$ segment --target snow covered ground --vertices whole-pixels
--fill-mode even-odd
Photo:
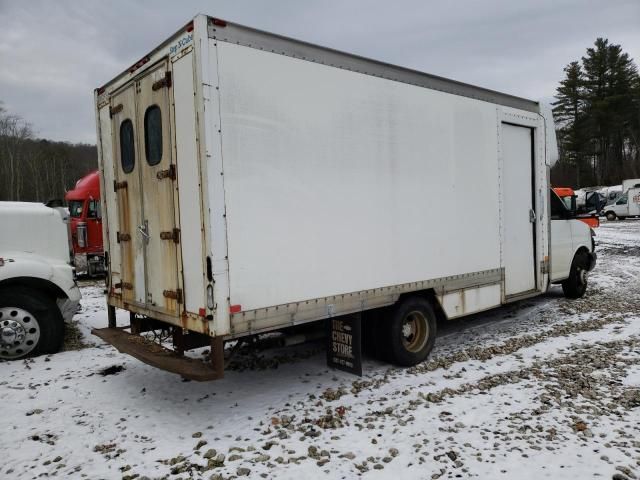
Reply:
[[[439,325],[439,338],[428,362],[404,371],[366,358],[362,379],[326,368],[321,341],[290,348],[244,351],[223,380],[210,383],[183,382],[179,377],[145,365],[114,350],[89,334],[91,327],[107,325],[102,290],[97,284],[84,286],[83,311],[76,316],[77,332],[70,331],[69,350],[52,356],[0,364],[0,432],[0,478],[193,478],[356,478],[376,479],[487,478],[636,478],[640,472],[640,221],[604,223],[597,231],[599,261],[584,299],[568,302],[556,286],[547,295],[476,316]],[[125,311],[118,320],[126,323]]]

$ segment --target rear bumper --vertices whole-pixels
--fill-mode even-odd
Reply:
[[[128,333],[119,328],[92,329],[92,333],[107,343],[115,347],[119,352],[127,354],[147,364],[195,381],[208,381],[223,378],[224,361],[222,340],[220,336],[217,345],[221,359],[217,365],[178,355],[174,352],[156,343],[151,342],[140,336]]]
[[[597,255],[595,251],[593,252],[589,252],[587,256],[588,260],[587,268],[589,272],[590,271],[594,269],[596,265],[597,259]]]

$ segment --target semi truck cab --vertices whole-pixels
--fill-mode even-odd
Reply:
[[[0,360],[15,360],[35,355],[55,353],[62,347],[65,321],[70,321],[77,310],[81,296],[74,279],[73,267],[70,262],[66,213],[63,208],[51,208],[42,204],[21,202],[0,202],[0,224],[4,230],[0,239]]]
[[[98,171],[94,171],[77,181],[74,189],[68,192],[65,197],[69,207],[73,259],[77,274],[93,276],[104,273],[104,254],[102,232],[102,219],[100,201],[100,183]]]

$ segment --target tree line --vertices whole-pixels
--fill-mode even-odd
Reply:
[[[0,103],[0,201],[30,201],[45,202],[56,199],[63,199],[66,192],[74,187],[77,180],[92,170],[97,169],[97,151],[94,145],[57,142],[36,138],[32,126],[20,116],[9,113]]]
[[[640,77],[637,66],[620,45],[610,43],[608,39],[598,38],[581,59],[569,63],[564,69],[564,77],[557,88],[553,110],[556,123],[560,157],[559,161],[552,170],[551,178],[554,185],[579,187],[590,186],[607,186],[619,184],[624,178],[640,178]]]

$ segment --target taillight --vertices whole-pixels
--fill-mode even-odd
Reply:
[[[79,222],[77,225],[76,233],[77,237],[77,242],[79,247],[84,248],[87,246],[87,226],[86,222]]]

